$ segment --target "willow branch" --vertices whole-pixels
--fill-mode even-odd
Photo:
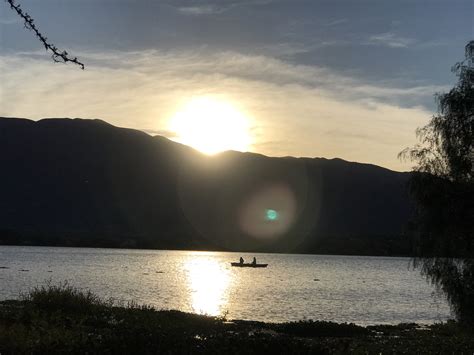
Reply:
[[[5,0],[10,6],[24,21],[24,27],[29,30],[34,32],[36,36],[43,45],[46,50],[52,51],[52,58],[54,62],[66,63],[69,62],[78,65],[83,69],[85,68],[84,64],[77,59],[77,57],[71,57],[68,52],[64,50],[60,51],[56,46],[49,42],[47,38],[39,31],[34,22],[34,19],[26,12],[22,10],[20,4],[16,5],[15,0]]]

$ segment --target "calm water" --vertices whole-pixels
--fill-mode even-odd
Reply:
[[[0,246],[0,283],[0,299],[17,298],[19,294],[34,286],[50,280],[54,283],[66,280],[77,287],[90,289],[101,296],[127,301],[132,300],[162,308],[218,315],[227,313],[228,318],[261,320],[278,322],[304,319],[327,320],[362,324],[412,322],[427,323],[449,319],[450,314],[447,304],[417,272],[410,269],[408,258],[271,254],[247,254],[212,252],[168,251],[31,247],[12,247]],[[256,255],[257,261],[270,264],[267,269],[230,268],[230,261],[237,261],[241,255],[249,262]]]

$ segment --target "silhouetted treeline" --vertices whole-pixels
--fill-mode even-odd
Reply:
[[[177,242],[173,240],[165,240],[153,238],[113,237],[94,236],[40,235],[25,236],[9,231],[0,231],[0,245],[39,246],[91,247],[98,248],[156,249],[185,250],[198,250],[231,251],[212,244],[200,243]],[[385,256],[411,256],[411,241],[405,236],[362,236],[351,236],[321,237],[317,242],[310,245],[302,245],[291,251],[303,253],[339,255],[362,255]],[[281,249],[264,248],[255,251],[270,251],[281,252]]]

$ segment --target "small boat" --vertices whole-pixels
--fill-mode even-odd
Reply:
[[[243,267],[260,268],[264,268],[268,266],[268,264],[261,264],[245,263],[235,262],[231,262],[231,266],[234,267]]]

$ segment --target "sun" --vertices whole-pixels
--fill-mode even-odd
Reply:
[[[206,154],[212,155],[226,150],[247,151],[251,143],[251,138],[249,132],[249,121],[246,116],[233,105],[230,102],[209,96],[200,96],[190,100],[171,118],[169,126],[170,130],[176,135],[176,141],[190,146]]]

